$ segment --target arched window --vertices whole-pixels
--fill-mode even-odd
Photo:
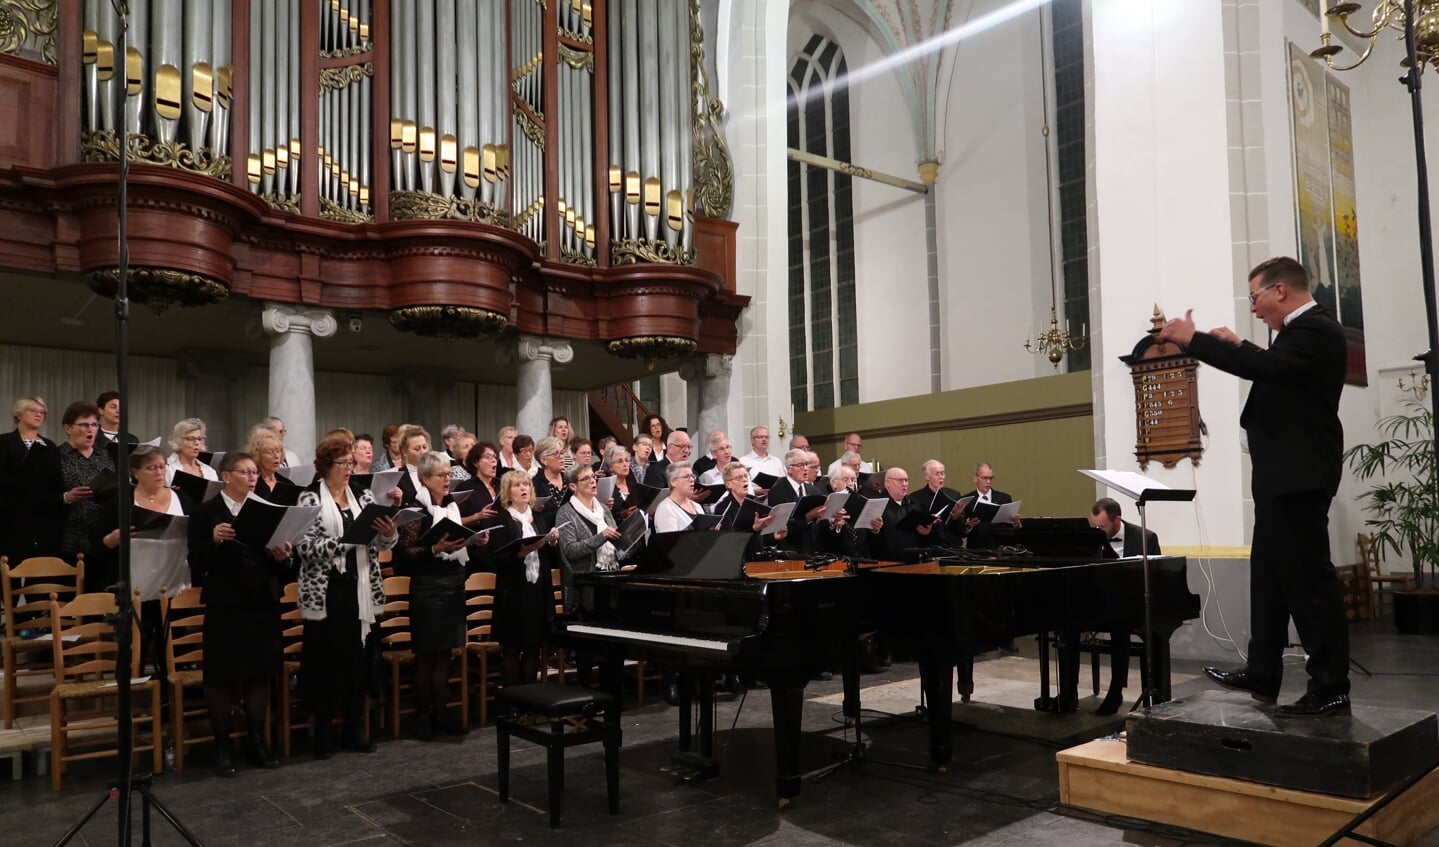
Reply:
[[[789,266],[788,295],[790,380],[793,406],[800,410],[826,409],[859,402],[852,177],[827,169],[792,161],[788,162],[788,208]],[[795,59],[788,82],[787,146],[846,162],[851,161],[847,66],[840,46],[822,35],[814,35]]]

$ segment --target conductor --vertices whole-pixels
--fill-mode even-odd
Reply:
[[[1327,531],[1329,506],[1340,482],[1343,444],[1338,408],[1346,370],[1346,340],[1342,329],[1331,314],[1311,298],[1308,275],[1297,260],[1278,256],[1255,267],[1248,276],[1250,310],[1276,334],[1267,350],[1242,339],[1226,327],[1198,333],[1190,311],[1162,327],[1158,338],[1178,344],[1199,360],[1253,383],[1239,422],[1246,432],[1252,463],[1252,494],[1255,512],[1250,571],[1251,636],[1246,667],[1234,670],[1205,668],[1206,675],[1224,687],[1248,692],[1259,701],[1275,703],[1283,676],[1281,660],[1291,616],[1307,654],[1308,690],[1294,703],[1276,708],[1278,716],[1313,717],[1350,714],[1348,667],[1349,645],[1340,586],[1331,558]]]

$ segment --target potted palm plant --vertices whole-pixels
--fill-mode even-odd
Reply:
[[[1373,481],[1360,497],[1377,552],[1398,558],[1408,555],[1413,570],[1415,589],[1394,592],[1395,623],[1400,632],[1439,634],[1439,581],[1435,574],[1439,564],[1439,475],[1436,470],[1433,412],[1422,402],[1428,381],[1411,380],[1403,410],[1380,421],[1378,429],[1383,441],[1352,446],[1345,454],[1345,461],[1360,481]]]

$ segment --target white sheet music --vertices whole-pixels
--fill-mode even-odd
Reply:
[[[874,520],[883,517],[885,506],[889,501],[887,497],[868,498],[863,508],[859,515],[853,519],[853,523],[856,528],[865,529],[871,528]]]
[[[771,510],[770,514],[774,519],[764,531],[762,535],[772,535],[779,529],[787,525],[797,503],[793,501],[774,506]]]
[[[267,545],[267,549],[281,546],[287,543],[294,544],[298,542],[313,523],[320,512],[321,506],[295,506],[286,508],[286,513],[277,526]]]
[[[1159,481],[1136,472],[1100,469],[1079,469],[1080,473],[1101,483],[1111,490],[1137,501],[1146,489],[1169,490],[1171,487]]]
[[[396,468],[373,473],[372,482],[369,490],[375,501],[379,503],[390,503],[389,492],[398,485],[400,479],[405,472],[404,468]]]
[[[1014,524],[1019,514],[1022,501],[1017,500],[999,506],[997,511],[991,522],[1003,524]]]
[[[828,495],[825,505],[825,510],[820,519],[827,520],[833,518],[846,504],[851,496],[849,490],[841,490]]]
[[[597,488],[597,498],[602,502],[609,502],[614,496],[618,477],[612,476],[601,477],[596,480]]]

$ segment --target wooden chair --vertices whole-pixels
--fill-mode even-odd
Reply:
[[[282,753],[286,757],[290,756],[293,731],[313,728],[313,719],[307,714],[297,719],[294,714],[293,689],[300,670],[300,659],[303,648],[303,619],[298,604],[299,587],[297,582],[291,582],[284,587],[281,598],[282,644],[282,667],[278,692],[279,703],[278,714],[278,728]]]
[[[208,727],[209,710],[203,684],[203,630],[205,609],[201,600],[202,588],[190,587],[170,596],[167,588],[162,588],[160,598],[161,612],[164,623],[164,660],[169,688],[170,741],[175,747],[175,771],[183,771],[187,744],[213,740],[213,736],[207,729],[192,737],[187,733],[187,724],[194,719]]]
[[[13,727],[20,703],[47,703],[53,683],[53,652],[51,644],[53,629],[51,597],[66,601],[75,597],[83,583],[83,557],[73,566],[58,558],[48,557],[32,557],[12,566],[5,557],[0,557],[0,581],[3,585],[3,609],[5,629],[0,648],[3,653],[3,725],[7,730]],[[51,682],[47,687],[28,694],[20,691],[20,679],[30,679],[38,683],[43,679]],[[30,637],[21,637],[21,631],[29,631]]]
[[[1380,616],[1386,606],[1392,608],[1394,592],[1400,590],[1411,590],[1414,586],[1413,574],[1385,573],[1382,568],[1382,559],[1371,535],[1364,533],[1357,533],[1356,545],[1363,573],[1369,584],[1375,616]]]
[[[541,681],[546,681],[552,672],[561,684],[566,683],[568,656],[566,648],[543,643],[540,652],[540,673]],[[554,613],[558,616],[565,613],[561,568],[555,567],[550,570],[555,604]]]
[[[409,577],[393,576],[384,579],[383,584],[386,601],[378,622],[380,646],[383,661],[388,665],[390,681],[388,703],[385,712],[389,717],[391,738],[398,738],[400,731],[399,723],[402,713],[412,713],[414,708],[402,708],[401,699],[402,693],[411,687],[402,668],[413,663],[414,656],[411,648],[411,635],[409,623]]]
[[[493,637],[492,623],[495,598],[496,577],[494,573],[481,572],[470,575],[465,582],[466,606],[466,662],[478,662],[478,676],[471,667],[469,679],[478,681],[479,719],[482,725],[488,722],[488,707],[500,680],[500,670],[497,663],[492,663],[490,658],[498,656],[501,646]]]
[[[52,645],[57,684],[50,694],[51,737],[51,788],[58,792],[68,762],[118,755],[116,708],[110,701],[116,695],[118,674],[126,674],[132,678],[133,753],[151,752],[153,772],[163,770],[160,684],[153,679],[133,679],[140,669],[138,617],[129,622],[134,648],[128,668],[118,668],[118,644],[110,617],[118,613],[114,597],[108,593],[77,594],[68,604],[53,600],[51,616],[55,624]],[[71,747],[71,735],[84,732],[85,737],[76,739],[76,746],[86,746],[83,751]],[[149,740],[140,729],[148,723]],[[138,616],[138,598],[134,607]]]

